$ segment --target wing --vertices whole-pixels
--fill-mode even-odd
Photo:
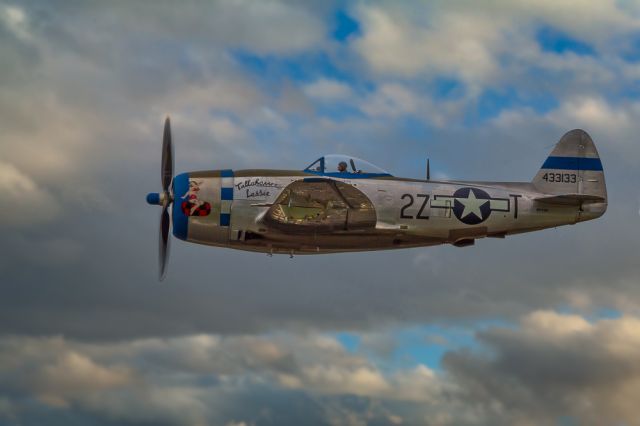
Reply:
[[[375,208],[369,199],[363,192],[351,185],[335,180],[320,178],[310,178],[291,183],[281,193],[277,199],[263,217],[262,222],[266,225],[286,233],[308,234],[341,232],[374,228],[376,224],[376,213]]]

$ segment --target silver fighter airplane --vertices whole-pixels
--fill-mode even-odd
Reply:
[[[497,238],[595,219],[603,215],[607,207],[606,187],[602,165],[593,141],[585,131],[576,129],[568,132],[562,137],[531,182],[486,182],[425,180],[395,177],[384,170],[358,158],[341,155],[325,155],[302,170],[267,170],[261,169],[196,171],[173,176],[173,153],[169,117],[165,121],[162,158],[162,193],[148,193],[147,203],[162,206],[160,234],[160,278],[165,277],[171,221],[174,236],[187,242],[274,254],[315,254],[392,249],[450,244],[460,247],[473,245],[476,239],[487,237]]]

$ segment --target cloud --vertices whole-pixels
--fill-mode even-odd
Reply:
[[[587,63],[589,59],[576,57],[574,53],[559,54],[542,51],[535,40],[537,28],[544,23],[594,45],[608,53],[610,57],[612,41],[633,35],[640,27],[640,21],[616,2],[601,2],[594,8],[588,0],[559,5],[555,2],[516,1],[500,1],[485,4],[480,8],[465,2],[457,3],[436,1],[426,5],[419,2],[361,4],[353,10],[360,23],[362,36],[354,38],[351,45],[375,74],[405,78],[442,76],[458,78],[467,84],[470,92],[476,96],[485,87],[499,85],[499,81],[523,81],[522,70],[532,67],[551,70],[570,67],[572,63]],[[600,65],[593,64],[597,70]]]
[[[23,41],[30,41],[32,37],[31,33],[29,32],[27,19],[24,10],[19,7],[11,5],[3,5],[0,13],[0,17],[6,26],[12,33],[14,36]]]
[[[0,389],[8,396],[7,411],[11,413],[22,397],[33,396],[52,409],[65,410],[72,416],[76,406],[97,419],[117,419],[125,422],[146,421],[161,421],[167,424],[220,424],[244,422],[248,424],[271,422],[263,418],[265,407],[254,394],[264,388],[274,395],[306,395],[322,408],[319,413],[307,412],[315,421],[332,417],[335,424],[344,424],[344,417],[361,418],[362,413],[352,409],[338,415],[330,406],[343,404],[341,400],[346,394],[365,399],[376,398],[425,402],[425,398],[437,398],[438,391],[436,374],[424,366],[389,376],[361,356],[348,353],[337,341],[325,336],[304,337],[294,335],[221,337],[205,335],[167,339],[149,339],[112,343],[90,344],[58,338],[25,338],[7,337],[0,339],[1,381]],[[231,408],[237,403],[242,406],[241,416]],[[270,411],[277,407],[272,400],[265,408]],[[288,411],[272,414],[282,417]]]
[[[551,311],[535,311],[523,316],[517,324],[485,327],[476,333],[477,344],[447,351],[443,359],[443,370],[435,371],[422,364],[392,367],[348,350],[328,336],[291,334],[230,336],[195,335],[164,339],[143,339],[106,343],[86,343],[60,338],[34,338],[4,337],[0,339],[0,388],[5,396],[2,413],[19,417],[25,413],[16,409],[21,398],[33,396],[52,409],[64,411],[72,417],[77,406],[97,421],[107,419],[126,421],[161,421],[167,424],[295,424],[296,411],[291,404],[281,404],[281,399],[297,402],[307,412],[309,423],[364,424],[377,421],[386,424],[427,424],[458,425],[500,424],[553,424],[566,417],[583,424],[633,423],[640,413],[635,402],[640,383],[640,369],[637,365],[640,337],[640,319],[631,316],[591,321],[582,316]]]
[[[117,365],[111,366],[104,366],[97,363],[87,356],[67,347],[63,339],[57,338],[40,340],[21,340],[4,339],[0,345],[0,356],[2,363],[0,374],[3,378],[3,388],[15,392],[27,392],[47,404],[56,407],[68,407],[71,401],[91,393],[116,388],[120,388],[131,384],[133,379],[127,367]]]
[[[559,109],[553,112],[550,116],[558,125],[566,125],[566,123],[574,123],[580,126],[596,129],[600,131],[606,131],[607,133],[628,132],[635,126],[634,118],[640,114],[640,103],[634,103],[625,107],[613,106],[601,98],[587,97],[578,97],[573,99],[569,99],[561,105]]]
[[[19,36],[3,38],[0,48],[10,64],[1,78],[8,83],[1,86],[0,121],[5,132],[0,148],[5,158],[36,179],[47,178],[52,187],[69,186],[71,181],[81,181],[88,186],[99,186],[100,174],[109,172],[109,161],[115,161],[122,150],[134,151],[131,155],[139,155],[142,144],[156,129],[149,129],[149,122],[160,122],[167,113],[198,123],[200,132],[208,127],[211,112],[249,116],[249,120],[277,121],[277,113],[269,109],[269,101],[233,57],[233,49],[240,49],[264,55],[287,55],[318,47],[324,40],[324,23],[320,18],[322,9],[269,0],[249,7],[241,3],[222,1],[203,8],[190,6],[177,10],[171,6],[160,6],[152,11],[134,6],[101,8],[85,7],[3,6],[0,24],[13,34],[18,30],[30,34],[28,44]],[[181,42],[188,44],[184,49],[176,47]],[[298,32],[300,36],[290,37],[291,32]],[[284,127],[281,117],[277,125]]]
[[[35,223],[47,222],[55,219],[61,210],[59,204],[45,187],[36,183],[33,179],[23,173],[10,163],[0,162],[0,191],[3,195],[4,200],[0,209],[0,227],[14,227],[31,226]]]
[[[111,31],[113,23],[126,30],[129,36],[161,41],[168,40],[208,45],[214,47],[225,46],[242,49],[263,54],[289,54],[316,47],[324,40],[325,25],[322,19],[322,8],[314,8],[309,5],[270,0],[248,7],[249,2],[224,0],[203,6],[195,3],[190,3],[181,8],[176,9],[173,5],[159,5],[151,11],[144,7],[133,5],[107,6],[88,6],[76,7],[65,5],[55,9],[43,7],[39,15],[48,18],[54,17],[64,22],[74,21],[76,25],[68,29],[69,33],[76,35],[85,34],[89,23],[86,18],[95,11],[110,12],[110,17],[104,16],[94,22],[95,34],[89,42],[97,41],[104,36],[120,44],[124,39],[116,32]],[[296,36],[290,37],[293,32]]]
[[[449,2],[361,3],[346,10],[360,29],[344,42],[331,39],[337,2],[222,2],[148,8],[133,4],[26,3],[0,7],[0,129],[0,185],[6,201],[2,206],[0,332],[5,363],[0,361],[0,420],[11,423],[84,424],[162,423],[167,424],[456,424],[545,423],[538,413],[589,415],[562,398],[550,401],[558,380],[592,383],[595,372],[609,378],[592,387],[620,386],[624,402],[637,388],[599,365],[616,359],[616,351],[591,350],[602,323],[588,319],[604,309],[622,312],[628,320],[640,312],[637,210],[639,108],[634,98],[640,67],[622,54],[632,52],[638,17],[630,3],[493,2],[481,5]],[[144,194],[157,188],[162,119],[171,114],[176,148],[176,170],[268,167],[299,170],[326,152],[353,153],[402,176],[423,178],[426,153],[431,159],[432,175],[464,179],[529,181],[561,134],[573,126],[592,132],[605,165],[611,204],[601,220],[498,241],[481,239],[473,249],[447,247],[287,259],[174,242],[169,277],[161,288],[156,284],[157,209],[144,205]],[[449,352],[450,365],[441,371],[409,354],[390,327],[476,325],[498,318],[507,323],[533,310],[543,310],[512,325],[526,341],[490,326],[477,337],[484,348]],[[535,38],[540,26],[560,31],[592,48],[589,55],[544,50]],[[535,353],[536,343],[577,368],[566,377],[542,353],[540,365],[517,350],[517,344]],[[352,353],[326,334],[346,331],[359,337],[360,348]],[[520,361],[534,365],[542,379],[537,381],[517,368]],[[578,386],[573,394],[587,404],[600,395]],[[568,307],[582,315],[571,317],[547,312]],[[583,336],[583,351],[570,351],[564,341],[575,342]],[[603,398],[603,413],[614,413]],[[623,333],[619,322],[609,332]]]
[[[317,99],[321,101],[330,101],[343,100],[348,98],[352,95],[352,91],[349,85],[338,81],[322,78],[310,83],[303,88],[305,94],[311,98]]]
[[[605,150],[605,156],[613,154],[625,163],[631,163],[637,161],[639,153],[633,142],[639,127],[637,122],[640,118],[640,103],[632,100],[616,102],[612,102],[600,96],[593,96],[577,95],[566,98],[555,108],[543,114],[539,114],[527,108],[516,108],[503,111],[493,120],[492,124],[502,129],[525,129],[543,126],[551,126],[557,129],[559,133],[572,128],[581,128],[586,129],[593,134],[600,150]],[[615,172],[615,168],[606,170]]]
[[[384,119],[393,120],[402,117],[413,117],[439,128],[445,125],[461,113],[461,101],[452,101],[444,100],[437,102],[426,96],[422,96],[410,87],[397,83],[383,83],[365,97],[360,100],[359,105],[360,110],[373,119]]]
[[[477,335],[494,355],[489,356],[460,351],[444,356],[444,366],[459,384],[470,400],[501,412],[506,423],[529,420],[539,424],[551,424],[561,417],[572,418],[581,424],[590,425],[623,423],[632,425],[640,415],[635,398],[640,389],[640,371],[636,361],[639,355],[640,321],[635,317],[624,317],[617,319],[606,319],[590,322],[579,316],[539,310],[524,317],[518,328],[491,328]]]
[[[126,370],[110,369],[98,365],[88,358],[73,352],[62,354],[53,364],[45,366],[36,375],[35,391],[38,398],[51,405],[67,405],[65,395],[70,395],[98,390],[120,387],[128,383],[130,379],[127,374]]]
[[[453,73],[470,82],[487,80],[495,72],[497,65],[490,50],[493,42],[501,40],[494,24],[476,19],[466,14],[441,14],[431,22],[432,27],[410,19],[411,8],[405,11],[394,8],[387,10],[379,6],[358,8],[358,16],[362,23],[363,36],[353,42],[355,50],[361,54],[374,71],[407,77],[425,72],[434,74]]]
[[[419,113],[423,110],[420,99],[411,91],[399,84],[385,84],[378,88],[375,93],[371,95],[369,99],[365,99],[362,106],[363,111],[369,115],[374,116],[391,116],[396,117],[401,116],[412,115]]]
[[[243,128],[237,125],[232,121],[224,116],[219,118],[214,118],[210,120],[210,127],[214,137],[222,143],[237,143],[247,139],[247,135]]]

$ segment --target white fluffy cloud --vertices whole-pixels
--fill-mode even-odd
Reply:
[[[459,115],[464,102],[444,100],[437,102],[433,101],[430,97],[422,95],[399,83],[384,83],[361,100],[358,105],[361,111],[374,119],[396,119],[402,117],[414,117],[435,127],[442,127]]]
[[[519,328],[493,328],[481,333],[479,337],[495,355],[491,357],[461,352],[448,354],[444,362],[447,369],[465,391],[469,399],[495,409],[496,413],[502,413],[507,423],[527,421],[539,424],[553,424],[561,417],[572,418],[583,425],[620,424],[634,424],[640,416],[637,399],[640,388],[640,371],[637,360],[640,355],[640,320],[634,316],[588,322],[584,317],[540,310],[523,318]]]
[[[516,108],[502,111],[491,123],[501,129],[515,133],[525,130],[532,132],[534,128],[547,127],[557,128],[559,133],[572,128],[583,128],[592,133],[600,149],[615,155],[623,162],[629,164],[637,162],[640,158],[636,142],[636,136],[640,130],[640,102],[633,100],[616,102],[612,102],[600,96],[577,95],[563,99],[557,107],[545,113],[541,114],[527,108]]]
[[[324,336],[248,336],[223,338],[207,335],[166,339],[149,339],[117,343],[87,344],[57,338],[0,338],[0,389],[8,396],[5,412],[13,414],[13,408],[18,408],[21,395],[33,396],[47,406],[60,410],[70,410],[75,406],[88,411],[98,419],[107,418],[125,421],[161,421],[171,424],[198,425],[245,421],[254,425],[255,400],[244,407],[245,419],[223,417],[225,405],[232,406],[240,394],[266,387],[273,393],[299,392],[317,400],[316,404],[323,404],[323,398],[338,399],[346,395],[385,400],[438,403],[442,395],[438,376],[424,365],[389,375],[360,355],[349,353],[335,339]],[[209,385],[198,384],[206,379],[210,381]],[[362,413],[355,412],[349,415],[360,417]],[[343,416],[336,424],[344,424]]]
[[[338,425],[374,421],[399,424],[475,425],[490,424],[554,424],[561,418],[569,418],[586,425],[622,423],[631,425],[640,415],[636,400],[640,387],[640,319],[633,317],[592,321],[580,316],[549,311],[536,311],[527,315],[514,327],[492,326],[477,334],[478,341],[489,350],[464,348],[451,350],[444,357],[444,371],[436,372],[423,365],[394,369],[386,368],[359,353],[349,352],[333,338],[320,335],[307,336],[289,335],[219,337],[210,335],[91,344],[56,338],[3,337],[0,342],[0,388],[5,396],[0,416],[16,416],[22,396],[31,396],[56,410],[69,410],[78,406],[98,419],[129,421],[162,421],[168,424],[272,424],[260,414],[265,409],[288,424],[293,422],[285,414],[293,408],[289,405],[279,406],[275,399],[263,400],[259,390],[265,390],[273,398],[303,396],[320,412],[305,411],[313,420]],[[344,398],[360,399],[359,405],[349,405]],[[240,412],[231,408],[240,404]]]
[[[571,53],[564,55],[542,52],[535,39],[536,30],[542,23],[611,53],[611,41],[629,36],[640,28],[640,20],[614,1],[593,2],[580,0],[575,2],[529,1],[500,1],[483,3],[481,8],[477,2],[457,2],[437,1],[426,4],[418,2],[360,4],[354,11],[362,26],[362,36],[353,40],[353,47],[375,73],[392,76],[410,77],[438,75],[457,78],[467,83],[471,91],[477,93],[485,86],[491,86],[519,74],[524,69],[534,66],[552,69],[584,62]]]
[[[424,17],[418,17],[418,22],[412,21],[411,10],[404,11],[393,8],[386,10],[380,6],[360,7],[358,17],[361,19],[364,33],[362,37],[354,41],[354,46],[375,71],[404,76],[412,76],[425,72],[430,74],[451,73],[471,82],[488,80],[495,72],[497,65],[491,51],[493,44],[501,40],[499,33],[491,22],[475,20],[473,14],[441,14],[428,25],[424,21]]]

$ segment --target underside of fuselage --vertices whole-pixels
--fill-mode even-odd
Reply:
[[[272,254],[290,254],[290,255],[339,253],[396,249],[431,246],[446,243],[440,240],[426,237],[415,237],[374,234],[322,235],[312,237],[299,235],[281,234],[282,235],[252,236],[241,242],[231,242],[223,247]]]

